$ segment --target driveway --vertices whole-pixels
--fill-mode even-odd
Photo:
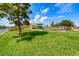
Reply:
[[[0,35],[1,35],[8,31],[8,29],[0,29]]]

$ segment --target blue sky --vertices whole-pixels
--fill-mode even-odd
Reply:
[[[63,19],[67,19],[71,20],[75,22],[75,24],[79,26],[79,3],[32,3],[30,9],[31,7],[32,12],[33,12],[30,16],[30,22],[33,23],[37,23],[50,24],[53,20],[55,22],[59,22],[63,20]],[[8,26],[8,22],[5,17],[3,20],[0,20],[0,24],[7,24]]]
[[[38,3],[34,4],[35,3],[31,4],[31,8],[33,12],[32,16],[31,14],[30,16],[31,22],[41,23],[46,24],[50,24],[53,20],[55,22],[59,22],[63,20],[64,19],[68,19],[74,21],[76,25],[79,25],[79,4],[77,3]]]

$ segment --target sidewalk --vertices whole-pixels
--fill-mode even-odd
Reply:
[[[8,29],[0,29],[0,35],[1,35],[8,31]]]

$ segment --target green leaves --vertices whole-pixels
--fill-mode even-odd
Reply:
[[[30,10],[29,6],[30,7],[30,4],[29,3],[2,3],[2,4],[0,4],[0,17],[8,17],[8,19],[14,21],[17,18],[17,12],[19,12],[19,15],[18,16],[19,16],[19,20],[22,21],[22,19],[25,19],[26,20],[26,19],[29,19],[29,15],[33,12]],[[19,7],[19,11],[17,11],[17,9]],[[25,19],[25,18],[27,18]],[[17,6],[18,5],[18,6]],[[15,22],[14,23],[15,23]]]
[[[30,7],[30,4],[28,3],[2,3],[4,4],[0,4],[0,11],[4,13],[0,13],[0,17],[8,17],[8,20],[13,21],[15,25],[17,25],[19,30],[19,34],[21,34],[21,25],[24,24],[29,25],[29,21],[26,20],[29,19],[29,15],[32,13],[29,7]],[[25,20],[24,22],[22,21]],[[16,21],[16,19],[17,19],[17,20]]]
[[[74,26],[74,22],[70,20],[63,20],[63,22],[62,20],[60,24],[63,26]]]

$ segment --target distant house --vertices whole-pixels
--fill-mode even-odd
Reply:
[[[37,29],[38,29],[38,25],[35,23],[30,23],[29,25],[23,24],[22,28],[23,27],[26,28]]]
[[[75,26],[73,30],[75,31],[79,31],[79,26]]]
[[[30,26],[31,29],[38,29],[38,25],[35,23],[31,23]]]
[[[79,31],[79,26],[77,28]]]
[[[43,28],[45,29],[49,29],[50,31],[51,27],[49,23],[48,25],[44,25]]]
[[[67,26],[63,26],[59,25],[61,26],[56,26],[51,29],[56,30],[74,30],[76,28],[73,26],[69,26],[71,27]]]

